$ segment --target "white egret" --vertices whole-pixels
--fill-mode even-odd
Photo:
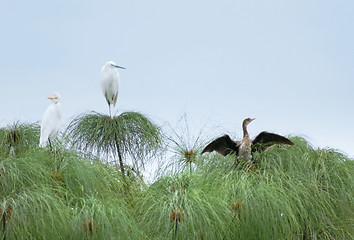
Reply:
[[[126,68],[116,65],[113,61],[109,61],[105,64],[104,64],[101,70],[100,79],[100,83],[102,90],[109,107],[109,112],[111,117],[111,105],[115,106],[117,101],[119,86],[120,79],[119,78],[119,74],[116,68],[119,68],[124,69]]]
[[[59,131],[61,125],[62,115],[61,98],[59,94],[54,92],[53,97],[48,97],[53,103],[47,108],[43,116],[41,126],[40,142],[39,146],[44,148],[45,146],[46,148],[48,141],[49,143],[51,151],[52,149],[51,140],[55,139]]]

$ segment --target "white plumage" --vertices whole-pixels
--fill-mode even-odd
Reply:
[[[116,68],[119,68],[126,69],[117,65],[112,61],[109,61],[105,64],[104,64],[101,70],[100,79],[100,83],[102,90],[103,93],[108,104],[109,108],[110,116],[111,114],[111,105],[115,106],[117,101],[120,80],[119,78],[119,74]]]
[[[58,134],[61,125],[62,117],[62,113],[61,98],[59,94],[54,92],[53,97],[48,97],[53,103],[49,106],[48,107],[45,112],[42,119],[41,126],[40,142],[39,146],[43,148],[47,146],[48,142],[52,151],[51,140],[55,139]]]

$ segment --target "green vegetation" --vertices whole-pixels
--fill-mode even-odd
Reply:
[[[16,123],[0,130],[0,237],[8,239],[197,239],[354,239],[353,181],[354,161],[343,154],[331,149],[314,149],[303,138],[291,137],[296,146],[277,146],[255,156],[256,162],[252,165],[234,166],[234,158],[230,156],[225,157],[215,154],[200,155],[200,135],[194,140],[176,131],[165,140],[160,128],[139,113],[124,113],[114,118],[92,112],[75,118],[66,131],[63,138],[54,142],[54,151],[39,148],[39,125]],[[152,184],[147,184],[129,173],[127,165],[142,166],[158,153],[159,161],[172,162],[162,169]],[[170,145],[173,156],[165,157],[161,154],[166,145]],[[121,159],[116,149],[120,149]],[[115,164],[121,160],[123,164]]]
[[[161,132],[159,128],[151,122],[148,118],[141,114],[136,112],[125,112],[118,116],[111,117],[94,112],[80,115],[71,122],[67,129],[67,137],[71,146],[85,153],[96,154],[104,157],[108,163],[115,163],[119,162],[120,169],[123,174],[125,173],[124,166],[128,155],[131,157],[133,166],[139,171],[140,166],[144,167],[144,160],[146,156],[150,156],[156,154],[161,147]]]

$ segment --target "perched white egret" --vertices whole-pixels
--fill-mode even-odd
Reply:
[[[104,64],[101,70],[100,79],[100,83],[102,90],[109,107],[109,112],[111,117],[111,105],[115,106],[117,101],[119,86],[120,79],[119,78],[119,74],[116,68],[119,68],[124,69],[126,68],[116,65],[113,61],[109,61],[105,64]]]
[[[46,147],[48,142],[49,142],[50,148],[52,151],[51,140],[52,140],[56,137],[59,131],[61,125],[62,115],[61,98],[59,94],[54,92],[53,97],[48,97],[53,103],[47,108],[43,116],[41,126],[40,142],[39,146],[44,148],[45,147]]]

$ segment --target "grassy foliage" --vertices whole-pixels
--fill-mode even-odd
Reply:
[[[223,189],[217,188],[206,179],[202,176],[191,174],[176,174],[178,175],[168,176],[160,179],[148,188],[141,200],[140,208],[141,216],[141,228],[147,233],[149,238],[154,239],[222,239],[228,227],[227,223],[231,223],[232,215],[228,208],[228,204],[221,196],[225,193]]]
[[[111,117],[94,112],[80,115],[71,122],[66,131],[70,145],[75,148],[86,153],[96,154],[105,158],[104,162],[120,162],[121,169],[124,173],[123,162],[127,162],[127,158],[131,157],[133,166],[138,169],[144,166],[144,159],[149,156],[154,155],[161,147],[161,133],[160,128],[153,124],[148,118],[141,114],[136,112],[125,112],[118,116]],[[113,155],[114,160],[110,159]]]
[[[6,238],[11,239],[85,239],[92,236],[93,239],[112,239],[120,235],[123,239],[140,239],[140,232],[133,218],[131,210],[128,206],[128,198],[123,190],[120,172],[98,161],[92,163],[80,158],[77,154],[70,152],[53,153],[42,149],[36,149],[24,156],[15,158],[11,157],[0,159],[1,174],[0,179],[0,215],[11,207],[11,216],[6,221]]]
[[[0,129],[0,153],[3,158],[10,155],[21,154],[27,151],[37,147],[39,143],[40,126],[36,124],[24,124],[18,122]]]
[[[167,141],[170,152],[173,154],[170,162],[169,162],[161,169],[168,169],[174,172],[178,172],[183,171],[187,168],[191,172],[199,156],[198,153],[201,151],[205,144],[203,137],[202,131],[195,133],[192,132],[189,126],[187,115],[183,115],[179,120],[177,126],[173,127],[169,126],[169,131],[167,135]]]
[[[123,179],[121,172],[115,167],[93,158],[87,159],[75,151],[67,150],[58,140],[55,153],[38,147],[38,125],[18,124],[0,130],[0,237],[6,235],[6,239],[353,239],[354,212],[353,207],[353,182],[354,162],[345,155],[331,149],[313,149],[304,139],[297,137],[290,138],[296,146],[277,146],[255,156],[257,162],[253,165],[235,166],[234,156],[223,157],[215,153],[199,156],[201,144],[192,138],[192,144],[184,143],[186,138],[176,135],[174,157],[179,155],[182,163],[187,164],[185,151],[196,151],[192,167],[177,167],[177,171],[165,171],[151,186],[132,179]],[[137,161],[161,147],[161,140],[150,143],[145,148],[150,149],[136,154],[135,147],[148,139],[138,133],[140,128],[131,127],[132,120],[124,127],[125,117],[135,117],[123,115],[118,119],[96,114],[88,114],[74,121],[68,130],[70,143],[83,152],[98,154],[108,158],[108,153],[116,150],[114,143],[114,128],[129,130],[132,136],[119,136],[125,140],[120,142],[124,157],[133,154]],[[22,140],[10,142],[7,137],[13,128],[18,131],[13,139]],[[15,147],[15,154],[10,154],[11,147]],[[166,162],[175,160],[165,159]]]

